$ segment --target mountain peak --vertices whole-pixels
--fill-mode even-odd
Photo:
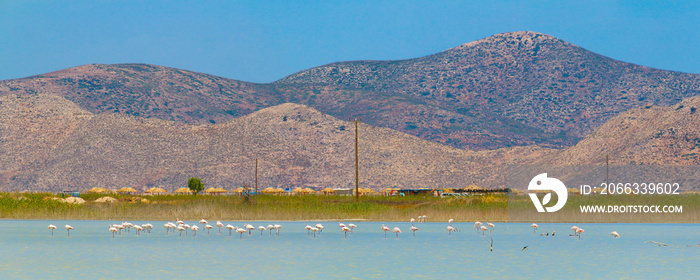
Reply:
[[[497,34],[475,41],[466,43],[449,50],[458,50],[462,49],[469,48],[486,44],[501,44],[505,43],[507,47],[507,45],[516,43],[520,43],[526,45],[531,45],[547,41],[551,42],[555,41],[564,42],[551,35],[530,31],[518,31],[514,32],[509,32]]]

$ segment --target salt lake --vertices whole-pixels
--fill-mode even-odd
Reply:
[[[156,227],[149,233],[122,232],[113,239],[107,225],[123,221],[48,221],[0,220],[0,279],[20,278],[89,279],[138,278],[167,279],[233,277],[241,279],[266,278],[289,279],[312,279],[335,278],[348,279],[475,278],[548,279],[554,278],[657,279],[661,278],[696,279],[700,276],[700,224],[539,224],[536,235],[528,223],[497,223],[493,234],[494,250],[489,252],[489,241],[473,228],[473,223],[452,223],[460,231],[448,235],[446,222],[415,223],[419,230],[414,238],[409,229],[411,223],[354,222],[358,227],[345,239],[336,222],[321,222],[326,228],[319,236],[308,235],[304,227],[318,222],[281,222],[271,221],[245,222],[257,226],[277,223],[283,226],[279,236],[268,232],[229,236],[227,229],[221,235],[216,227],[208,234],[200,229],[196,236],[173,233],[166,234],[162,221],[129,221],[135,224],[151,223]],[[390,232],[386,236],[380,229],[382,224],[403,230],[398,239]],[[570,235],[572,225],[576,225],[586,230],[579,239]],[[50,223],[59,226],[52,237],[47,227]],[[75,228],[68,237],[64,228],[67,223]],[[236,226],[244,226],[242,221],[221,221]],[[662,247],[646,242],[651,240],[668,244]],[[613,230],[621,234],[621,238],[613,238],[610,234]],[[543,233],[555,232],[556,236],[539,236]],[[193,226],[198,221],[185,221]]]

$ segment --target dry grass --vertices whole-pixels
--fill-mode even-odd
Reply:
[[[533,211],[529,198],[525,196],[487,195],[482,196],[441,198],[425,196],[392,197],[376,196],[364,196],[357,203],[354,197],[309,195],[303,196],[288,196],[260,195],[247,201],[241,196],[179,195],[144,196],[108,195],[117,199],[117,203],[96,203],[96,199],[106,195],[87,194],[82,196],[87,202],[82,205],[70,205],[50,199],[56,195],[45,193],[24,194],[12,193],[0,193],[0,218],[4,219],[139,220],[173,220],[177,218],[185,220],[211,219],[220,220],[349,220],[354,219],[372,221],[407,221],[420,215],[427,215],[429,221],[446,221],[451,218],[459,222],[480,220],[498,222],[683,222],[697,222],[700,212],[700,195],[695,194],[674,196],[571,196],[565,209],[555,213],[540,214]],[[683,205],[684,214],[594,214],[580,215],[578,205],[609,205],[636,205],[640,204]]]
[[[252,198],[247,203],[241,196],[175,195],[149,196],[140,197],[116,195],[108,195],[118,199],[118,203],[96,203],[96,199],[105,195],[82,195],[88,201],[82,205],[70,205],[51,200],[52,194],[28,194],[4,193],[0,199],[1,210],[0,219],[70,219],[93,220],[172,220],[176,218],[188,220],[200,219],[237,220],[344,220],[354,219],[373,221],[406,221],[419,215],[427,215],[429,220],[444,221],[453,218],[458,221],[481,219],[492,221],[507,221],[507,198],[503,196],[486,196],[451,198],[440,198],[424,196],[394,197],[370,196],[362,197],[358,203],[353,197],[308,195],[304,196],[280,196],[262,195]],[[140,198],[146,198],[149,202],[140,202]]]

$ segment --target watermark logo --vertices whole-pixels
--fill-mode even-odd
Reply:
[[[567,189],[563,182],[555,178],[547,177],[547,173],[541,173],[533,178],[528,185],[528,191],[552,191],[557,194],[557,202],[554,206],[548,207],[543,207],[551,201],[551,193],[547,193],[544,197],[541,203],[536,193],[528,193],[533,202],[538,212],[548,212],[555,212],[563,208],[567,200]]]

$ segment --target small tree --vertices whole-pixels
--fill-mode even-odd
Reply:
[[[193,177],[188,180],[188,188],[193,191],[194,194],[196,195],[196,194],[204,189],[204,184],[202,184],[201,179],[194,177]]]

